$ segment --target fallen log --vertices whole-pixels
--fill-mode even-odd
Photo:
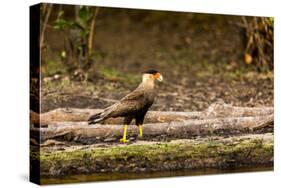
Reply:
[[[239,117],[266,116],[272,114],[274,110],[273,107],[236,107],[228,104],[222,103],[216,103],[212,104],[209,108],[204,111],[200,112],[175,112],[171,111],[167,112],[155,111],[149,111],[146,116],[145,121],[147,123],[159,123],[177,121],[183,121],[193,119],[211,119],[216,118]],[[60,108],[41,114],[40,119],[41,125],[49,124],[53,122],[64,121],[70,121],[74,122],[81,121],[87,121],[91,114],[92,115],[98,113],[102,111],[101,109],[87,109],[65,108]],[[123,124],[123,118],[111,118],[103,122],[103,124]],[[32,116],[36,116],[36,114],[32,112],[31,117],[34,124],[38,124],[39,119],[38,117],[32,118]]]
[[[102,109],[79,109],[71,108],[67,109],[63,108],[59,108],[59,109],[44,113],[40,115],[40,119],[42,124],[48,124],[53,122],[68,121],[76,122],[83,121],[87,121],[91,115],[96,114],[102,111]],[[153,123],[165,122],[178,121],[182,121],[188,119],[198,119],[202,116],[202,112],[173,112],[149,111],[146,116],[146,122]],[[123,118],[110,118],[101,123],[106,124],[119,124],[123,123]],[[39,119],[32,118],[34,119],[39,121]]]
[[[188,170],[212,168],[219,169],[234,169],[244,167],[273,166],[273,134],[269,133],[264,135],[250,135],[225,138],[210,137],[212,138],[189,140],[190,139],[174,140],[170,142],[145,142],[143,141],[132,144],[119,146],[114,145],[110,147],[98,147],[94,145],[90,146],[77,146],[65,147],[64,150],[47,152],[47,148],[42,148],[40,153],[31,151],[32,155],[31,160],[40,160],[41,177],[66,177],[67,175],[99,173],[104,172],[110,173],[111,172],[142,172],[180,170]]]
[[[241,107],[233,106],[229,104],[227,104],[222,101],[216,103],[214,103],[209,106],[204,112],[204,115],[209,118],[228,117],[243,117],[262,116],[269,115],[274,113],[274,108],[272,107]]]
[[[143,125],[143,132],[144,134],[142,139],[147,140],[164,140],[201,137],[218,135],[222,136],[237,135],[253,133],[258,133],[273,132],[273,124],[268,123],[273,121],[274,117],[272,114],[268,116],[252,117],[241,117],[221,118],[211,119],[191,120],[163,123],[149,123]],[[49,128],[33,128],[30,130],[41,134],[40,139],[41,143],[49,139],[53,139],[78,143],[89,144],[103,142],[115,142],[122,137],[123,129],[123,125],[106,125],[98,124],[89,126],[87,122],[54,122],[47,127]],[[138,127],[131,125],[128,130],[129,139],[134,140],[137,138],[138,132]],[[39,135],[39,134],[30,134],[33,135]]]

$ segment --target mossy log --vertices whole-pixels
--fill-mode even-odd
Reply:
[[[94,145],[86,146],[69,146],[63,149],[63,151],[59,150],[48,152],[43,147],[39,153],[32,153],[32,160],[40,159],[41,175],[45,176],[59,177],[69,175],[108,172],[135,172],[146,171],[144,172],[154,171],[195,169],[216,168],[216,169],[265,166],[273,166],[273,134],[269,133],[262,135],[251,135],[226,138],[219,137],[214,137],[203,139],[192,139],[174,140],[170,142],[150,142],[140,141],[136,143],[122,146],[116,145],[104,147],[98,147]]]
[[[146,116],[145,123],[159,123],[177,121],[182,121],[194,119],[209,119],[216,118],[239,117],[243,117],[264,116],[268,115],[273,114],[273,107],[237,107],[221,102],[212,104],[209,108],[204,111],[194,112],[175,112],[171,111],[167,112],[155,111],[149,111]],[[38,125],[45,126],[53,122],[66,121],[70,121],[74,122],[81,121],[87,121],[90,116],[97,113],[103,111],[100,109],[86,109],[64,108],[60,108],[41,114],[39,117],[37,113],[31,112],[31,123]],[[122,124],[124,118],[112,118],[103,122],[103,124]]]
[[[219,135],[223,136],[247,134],[252,133],[258,133],[273,132],[273,114],[268,116],[255,117],[229,118],[203,119],[201,120],[189,120],[165,123],[149,123],[143,125],[143,140],[165,140],[201,137]],[[123,129],[123,125],[104,125],[100,124],[90,125],[86,122],[57,122],[49,125],[48,128],[32,128],[33,133],[40,132],[40,139],[41,143],[49,139],[87,144],[103,142],[116,142],[122,137]],[[138,131],[138,127],[134,125],[130,125],[128,131],[129,139],[133,140],[137,139]],[[39,135],[38,133],[33,135]]]

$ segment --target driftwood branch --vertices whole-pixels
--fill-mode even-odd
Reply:
[[[166,140],[182,138],[190,138],[199,137],[220,135],[224,136],[266,132],[273,132],[273,125],[269,122],[273,122],[273,114],[268,116],[254,117],[243,117],[219,118],[213,119],[191,120],[163,123],[150,123],[142,125],[144,134],[142,139],[147,140]],[[55,139],[65,141],[89,144],[103,142],[114,142],[121,138],[123,129],[123,125],[106,125],[98,124],[89,126],[87,122],[58,122],[49,124],[48,128],[33,128],[32,131],[36,132],[40,132],[41,138],[41,143],[49,139]],[[128,134],[131,140],[136,140],[138,133],[138,126],[130,125]]]
[[[237,107],[222,103],[213,103],[209,108],[204,111],[194,112],[178,112],[168,111],[170,112],[150,111],[148,112],[145,119],[145,123],[158,123],[178,121],[182,121],[194,119],[211,119],[216,118],[239,117],[246,117],[265,116],[273,114],[273,107],[257,107],[253,108],[249,107]],[[53,122],[66,121],[76,122],[83,121],[87,121],[90,115],[97,113],[101,111],[101,109],[86,109],[64,108],[60,108],[55,110],[41,114],[40,117],[35,113],[31,113],[31,119],[34,120],[32,123],[37,124],[45,125],[49,124]],[[114,119],[109,119],[102,123],[106,124],[123,124],[123,118],[116,118]]]

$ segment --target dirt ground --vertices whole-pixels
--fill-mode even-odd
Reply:
[[[58,55],[63,48],[63,39],[65,32],[54,30],[49,27],[46,36],[47,49],[45,53],[46,62],[43,66],[42,89],[42,101],[41,110],[44,112],[61,107],[92,108],[104,108],[114,103],[135,88],[141,80],[141,72],[147,69],[156,69],[163,74],[164,79],[163,83],[157,83],[158,96],[151,110],[172,111],[192,111],[203,110],[215,101],[220,100],[238,106],[273,106],[273,72],[257,73],[252,65],[246,65],[243,60],[243,56],[245,45],[243,30],[239,25],[242,17],[184,13],[179,14],[164,12],[153,13],[140,10],[136,11],[128,10],[126,14],[120,9],[101,9],[98,16],[94,41],[95,55],[95,63],[89,72],[89,80],[85,82],[72,80],[72,75],[65,74],[64,67]]]

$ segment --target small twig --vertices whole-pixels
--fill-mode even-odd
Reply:
[[[92,18],[91,24],[90,31],[88,39],[88,44],[89,56],[91,56],[93,52],[93,39],[95,27],[96,22],[96,18],[99,10],[99,7],[96,7],[94,13],[93,20]]]
[[[248,28],[246,27],[248,27],[248,23],[245,17],[243,15],[242,20],[244,24],[244,27]]]
[[[58,20],[60,15],[60,14],[62,10],[62,5],[60,3],[57,13],[58,11],[57,18]]]
[[[40,37],[40,45],[39,43],[40,47],[39,45],[40,49],[40,58],[42,53],[42,49],[44,45],[44,43],[45,33],[48,21],[52,11],[52,6],[54,5],[50,4],[49,5],[48,10],[46,7],[47,11],[46,16],[45,16],[41,32]]]

